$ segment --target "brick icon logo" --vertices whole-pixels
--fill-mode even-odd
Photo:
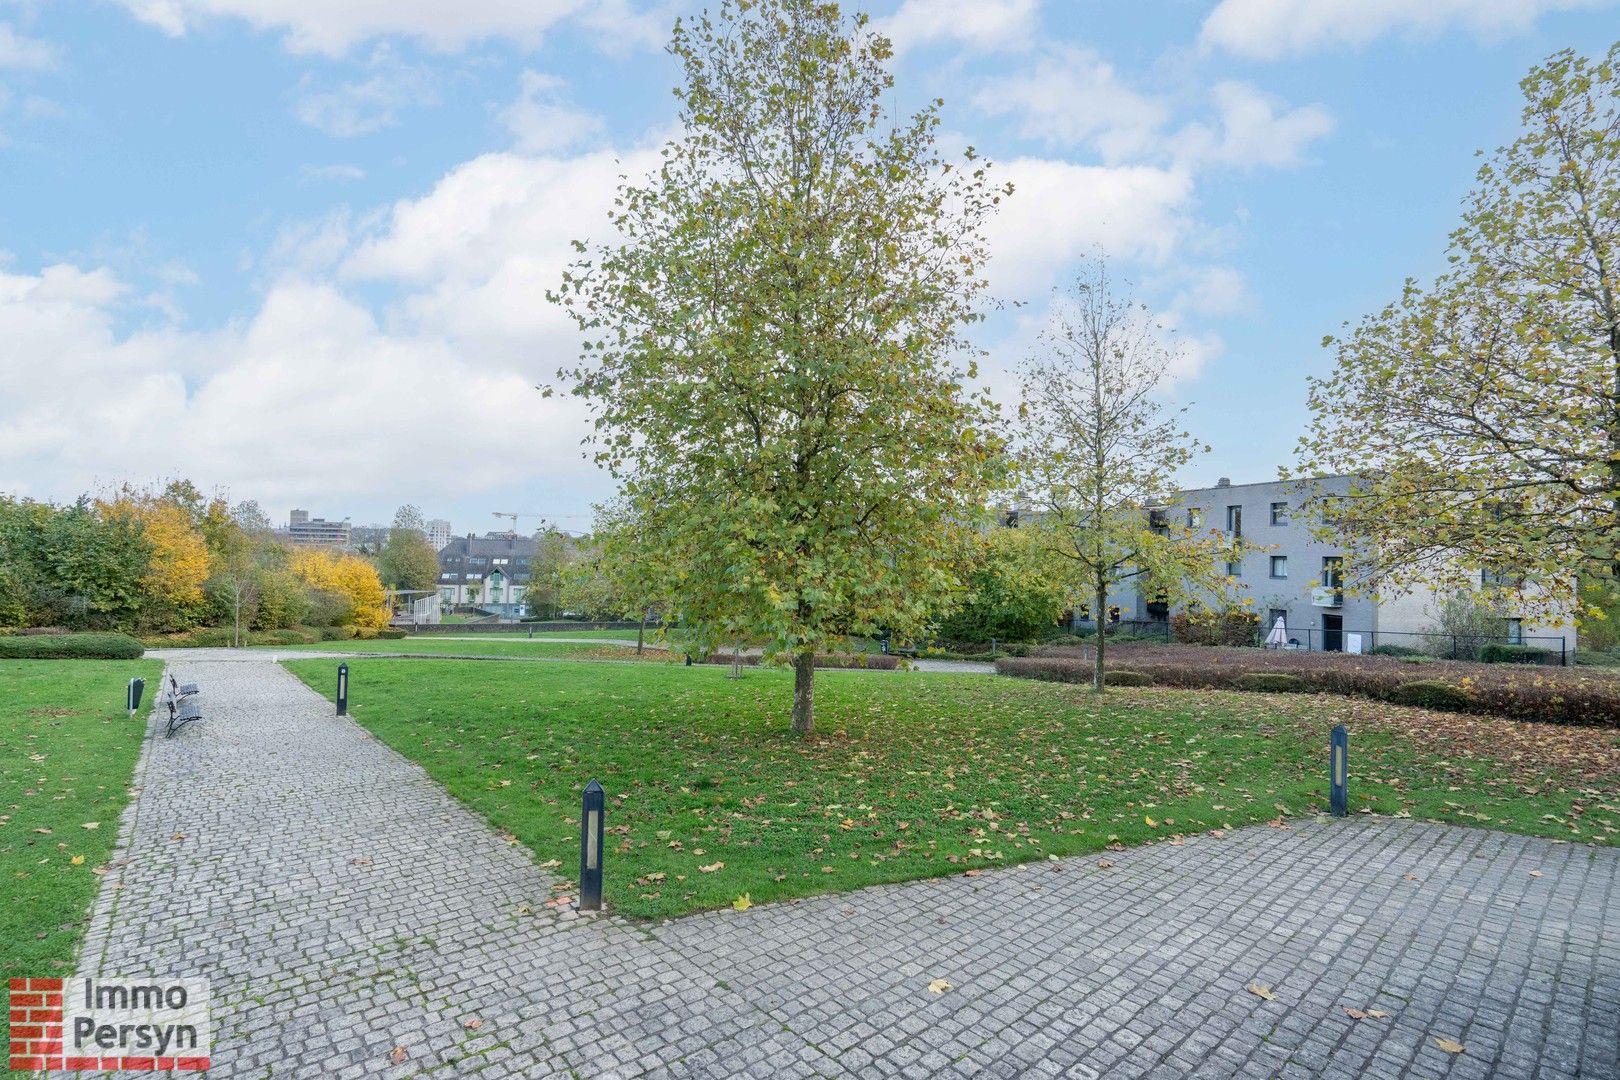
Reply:
[[[10,1069],[18,1071],[201,1071],[209,1068],[211,1041],[209,984],[205,979],[160,979],[22,978],[10,980]]]

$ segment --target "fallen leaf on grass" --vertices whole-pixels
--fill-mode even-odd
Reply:
[[[1255,982],[1248,985],[1246,989],[1251,993],[1265,1000],[1270,1001],[1276,1000],[1276,997],[1269,985]]]
[[[739,912],[745,911],[752,907],[752,902],[749,894],[746,893],[734,899],[731,906]]]
[[[936,994],[942,994],[952,989],[954,985],[947,980],[942,978],[936,978],[929,983],[927,988],[929,992]]]
[[[81,828],[87,830],[99,829],[99,822],[89,822],[81,824]]]
[[[1460,1054],[1464,1052],[1465,1048],[1463,1044],[1451,1039],[1440,1037],[1435,1037],[1435,1043],[1441,1049],[1452,1054]]]
[[[711,864],[698,867],[699,871],[705,873],[711,873],[716,872],[724,868],[724,862],[716,862]]]
[[[389,1054],[389,1058],[390,1062],[397,1065],[405,1062],[409,1054],[403,1046],[395,1046]]]
[[[553,859],[540,864],[540,868],[545,869],[554,869],[558,868],[562,865],[560,860]]]
[[[1157,828],[1158,824],[1154,819],[1148,816],[1144,816],[1144,822],[1151,828]]]
[[[85,861],[85,855],[75,855],[70,860],[72,865],[82,865]]]

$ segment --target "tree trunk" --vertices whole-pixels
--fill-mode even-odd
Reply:
[[[813,732],[813,694],[814,654],[798,654],[794,660],[794,696],[791,727],[793,732],[803,735],[807,735]]]
[[[1105,650],[1106,604],[1107,594],[1105,584],[1098,583],[1095,593],[1094,621],[1096,629],[1096,642],[1093,681],[1094,691],[1100,694],[1104,691],[1104,658]]]
[[[636,649],[636,654],[638,657],[643,655],[645,630],[649,615],[649,611],[644,609],[638,630],[638,635]]]

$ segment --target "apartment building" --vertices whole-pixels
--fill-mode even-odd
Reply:
[[[1424,645],[1438,622],[1438,597],[1428,588],[1388,594],[1358,592],[1345,577],[1348,551],[1343,543],[1318,539],[1298,510],[1302,498],[1296,484],[1278,481],[1235,485],[1224,477],[1212,487],[1184,490],[1160,512],[1167,524],[1217,531],[1242,542],[1240,557],[1224,566],[1269,632],[1282,619],[1284,642],[1294,648],[1365,653],[1380,644]],[[1576,635],[1572,625],[1557,625],[1509,610],[1502,613],[1500,640],[1510,643],[1527,643],[1573,655]],[[1170,606],[1147,596],[1132,583],[1110,605],[1109,619],[1121,621],[1165,621],[1173,612]],[[1347,493],[1351,478],[1338,476],[1315,480],[1317,491],[1329,495]]]

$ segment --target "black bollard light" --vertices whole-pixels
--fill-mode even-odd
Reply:
[[[1333,727],[1330,743],[1330,787],[1331,809],[1333,816],[1345,817],[1348,812],[1348,732],[1344,724]]]
[[[605,806],[605,789],[593,778],[584,789],[581,816],[581,842],[579,911],[600,911],[602,904],[602,865]]]
[[[145,682],[143,678],[132,678],[129,682],[127,689],[127,705],[129,716],[132,720],[135,712],[139,709],[144,692]]]
[[[693,666],[693,660],[692,656],[688,653],[685,657],[685,666]]]
[[[347,715],[349,680],[349,669],[346,662],[339,665],[338,671],[336,715],[341,716]]]

